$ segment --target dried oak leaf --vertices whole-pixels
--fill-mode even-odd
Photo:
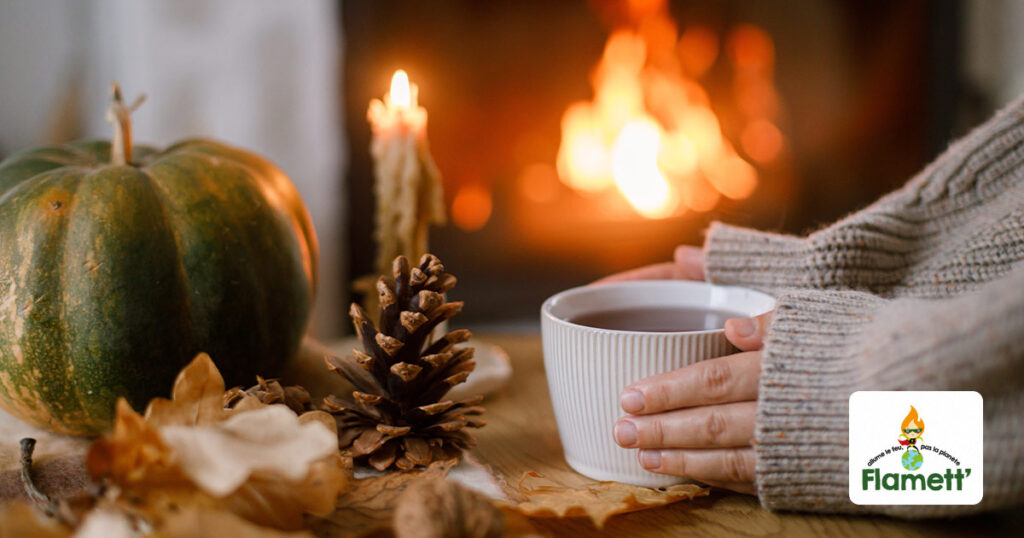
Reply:
[[[150,401],[145,413],[146,422],[154,427],[175,426],[190,426],[206,424],[223,420],[233,413],[224,409],[223,400],[225,389],[224,380],[211,358],[205,353],[199,353],[178,375],[173,386],[171,399],[155,398]]]
[[[557,518],[588,517],[599,530],[611,516],[665,505],[680,501],[708,495],[710,489],[691,484],[680,484],[658,489],[647,488],[609,481],[589,484],[580,490],[541,482],[542,476],[533,472],[527,472],[520,478],[518,490],[527,500],[507,507],[532,518],[551,517]]]
[[[220,506],[254,523],[279,529],[299,529],[305,527],[304,515],[325,516],[334,511],[334,504],[339,492],[349,480],[348,475],[340,463],[323,460],[311,464],[309,472],[301,483],[295,484],[282,483],[280,479],[270,476],[253,476],[237,490],[223,500]],[[331,456],[339,460],[341,456]]]
[[[218,423],[190,426],[165,426],[159,429],[159,435],[177,456],[179,465],[183,473],[204,491],[217,497],[222,497],[238,488],[252,475],[258,473],[269,473],[290,482],[302,480],[313,462],[333,454],[337,451],[336,434],[316,422],[301,423],[297,415],[285,406],[273,405],[235,415]]]
[[[110,434],[95,441],[90,445],[86,458],[86,470],[95,481],[104,478],[123,488],[192,488],[191,483],[181,471],[176,456],[157,431],[123,399],[118,399],[113,430]]]
[[[311,462],[305,475],[300,481],[283,481],[278,473],[257,472],[222,502],[224,507],[252,522],[281,529],[297,529],[304,526],[303,514],[326,516],[334,511],[339,494],[350,484],[350,462],[342,459],[337,453],[335,443],[329,455]],[[298,419],[300,425],[319,424],[330,432],[332,441],[336,439],[336,422],[332,416],[322,411],[304,413]],[[283,406],[273,406],[284,410]]]
[[[443,478],[458,461],[453,459],[431,463],[426,469],[392,472],[355,481],[349,490],[337,499],[336,511],[313,525],[313,532],[319,536],[330,536],[334,538],[360,537],[368,535],[378,530],[389,528],[399,496],[412,484],[421,481]]]
[[[171,400],[155,399],[148,408],[144,419],[123,400],[118,403],[113,432],[92,444],[87,457],[87,470],[94,479],[105,479],[118,490],[116,504],[157,526],[179,506],[225,509],[252,522],[288,530],[301,528],[304,514],[328,514],[334,509],[336,499],[349,481],[344,461],[338,456],[336,421],[324,412],[309,412],[300,417],[283,405],[268,406],[248,397],[230,412],[223,409],[223,379],[208,356],[200,355],[178,375]]]

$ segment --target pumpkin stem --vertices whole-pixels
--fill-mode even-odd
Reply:
[[[111,163],[115,165],[131,164],[132,154],[132,134],[131,113],[139,107],[146,98],[145,94],[140,94],[129,107],[124,104],[118,83],[114,81],[111,88],[111,103],[107,110],[106,120],[114,125],[114,134],[111,146]]]
[[[48,516],[56,519],[61,523],[75,527],[78,522],[70,510],[69,506],[64,501],[57,501],[38,490],[31,477],[32,457],[36,443],[35,438],[22,438],[20,442],[20,458],[22,483],[25,491],[30,500]]]

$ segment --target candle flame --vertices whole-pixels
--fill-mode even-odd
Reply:
[[[412,104],[411,87],[408,75],[404,70],[400,69],[394,73],[391,81],[390,92],[390,99],[393,104],[402,107],[410,107]]]

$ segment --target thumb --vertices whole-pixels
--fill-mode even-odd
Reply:
[[[761,349],[770,324],[773,312],[771,311],[753,318],[733,318],[726,321],[725,328],[725,334],[727,339],[741,351],[752,351]]]
[[[705,280],[705,257],[703,251],[700,247],[690,246],[683,245],[676,248],[674,252],[674,262],[679,268],[683,279],[701,281]]]

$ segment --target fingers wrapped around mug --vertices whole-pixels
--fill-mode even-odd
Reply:
[[[644,449],[639,451],[638,458],[641,464],[646,470],[657,473],[688,477],[708,484],[746,493],[755,493],[755,454],[753,448],[737,448],[693,450],[685,449]]]
[[[677,409],[725,403],[756,400],[760,366],[760,352],[746,352],[707,360],[669,372],[642,379],[623,390],[620,399],[620,404],[624,412],[635,415],[647,415]]]
[[[748,401],[690,408],[650,415],[624,417],[615,424],[613,431],[616,442],[625,448],[692,448],[696,449],[746,447],[753,441],[756,410],[756,402]]]

